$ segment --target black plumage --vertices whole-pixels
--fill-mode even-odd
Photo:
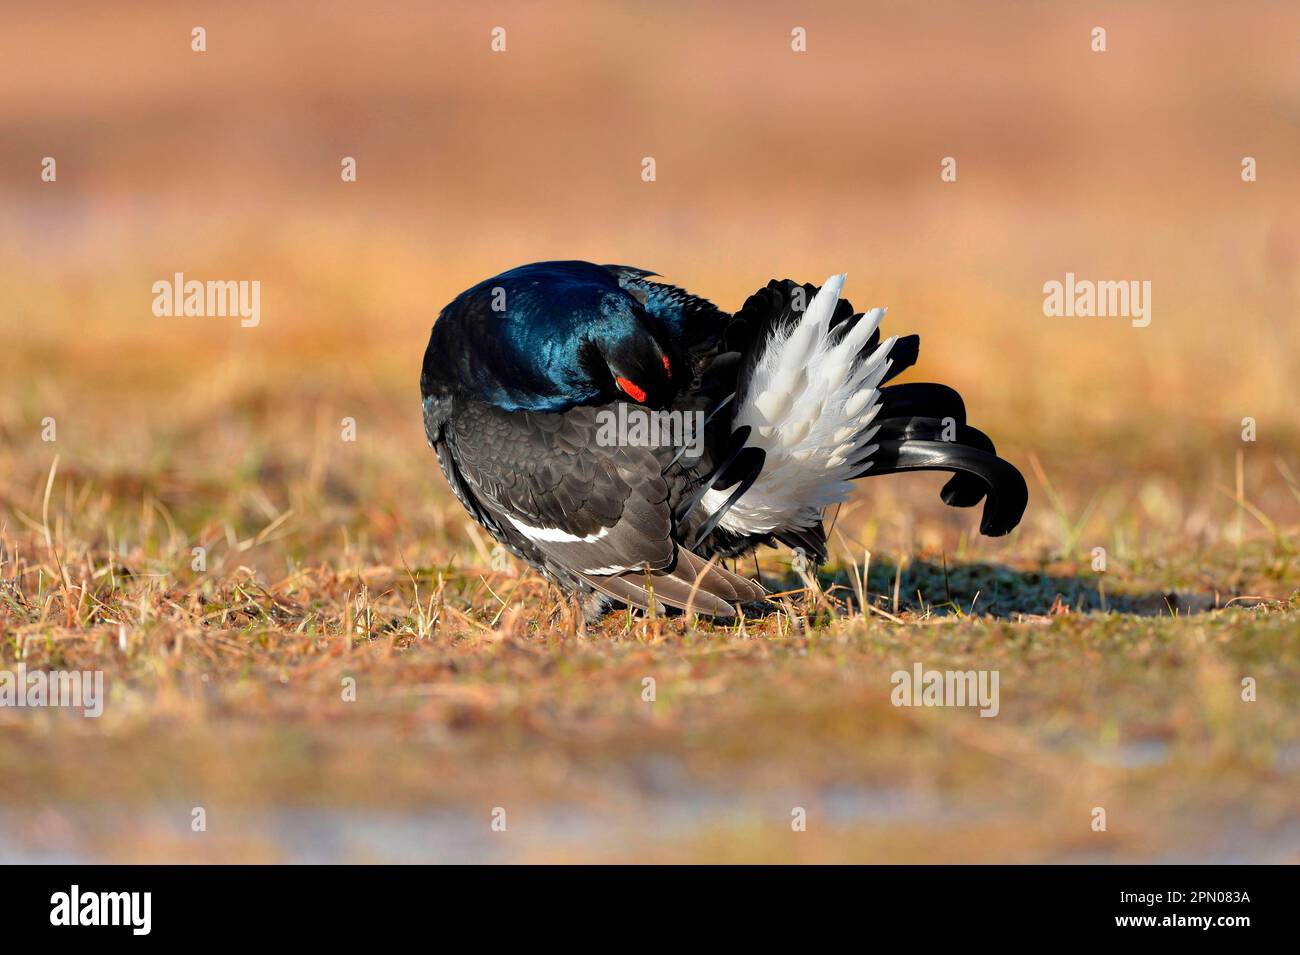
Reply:
[[[421,376],[425,428],[447,480],[471,516],[512,552],[571,593],[588,597],[591,614],[610,604],[683,608],[722,617],[763,598],[761,586],[722,567],[716,558],[737,556],[765,543],[798,547],[817,564],[827,559],[819,502],[842,499],[849,479],[913,469],[953,472],[942,493],[945,503],[966,508],[985,501],[982,532],[1005,535],[1017,524],[1028,500],[1023,478],[966,419],[964,404],[953,389],[933,384],[886,384],[918,358],[917,336],[881,341],[878,310],[864,316],[838,297],[839,276],[825,288],[774,280],[750,297],[734,315],[632,267],[549,261],[515,269],[466,290],[444,309],[432,331]],[[701,441],[673,445],[609,439],[605,429],[622,404],[640,414],[677,413],[702,426]]]

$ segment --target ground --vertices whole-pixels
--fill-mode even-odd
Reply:
[[[312,449],[267,438],[287,406],[281,398],[241,435],[236,474],[196,476],[184,464],[211,457],[178,436],[153,471],[103,473],[52,459],[5,522],[0,604],[4,665],[104,671],[109,694],[103,717],[0,708],[0,762],[9,858],[151,860],[766,860],[831,861],[1295,860],[1300,849],[1300,635],[1293,532],[1181,547],[1139,519],[1132,549],[1108,555],[1105,574],[1095,572],[1088,528],[1068,519],[1073,490],[1053,487],[1062,516],[1032,466],[1029,526],[1002,542],[970,538],[974,514],[941,509],[937,476],[869,483],[835,521],[835,556],[809,591],[781,553],[764,551],[761,571],[779,606],[731,625],[615,613],[587,628],[538,576],[495,555],[450,496],[426,447],[362,461],[364,447],[323,435],[315,453],[342,456],[317,468],[291,458]],[[894,707],[892,674],[923,669],[998,671],[999,710]],[[878,510],[911,524],[915,536],[956,531],[953,550],[879,546],[895,534],[867,518]],[[1222,494],[1211,506],[1234,535],[1236,502]],[[1105,809],[1106,831],[1093,831],[1095,808]]]

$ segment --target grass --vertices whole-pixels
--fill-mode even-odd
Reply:
[[[6,666],[104,670],[109,691],[104,717],[87,721],[66,712],[0,709],[0,819],[24,858],[92,857],[128,860],[481,859],[1013,861],[1296,858],[1300,759],[1300,597],[1294,593],[1294,509],[1237,534],[1237,501],[1202,485],[1172,491],[1154,471],[1094,491],[1055,466],[1061,452],[1045,440],[1029,468],[1033,506],[1024,528],[1000,542],[971,537],[972,516],[936,504],[937,479],[870,482],[835,518],[834,557],[813,582],[799,579],[783,554],[765,552],[760,571],[779,605],[735,624],[615,613],[586,628],[556,591],[519,565],[500,562],[445,489],[426,448],[394,446],[407,428],[398,401],[372,394],[356,444],[343,441],[324,410],[306,439],[289,433],[310,413],[314,392],[283,385],[244,398],[244,416],[210,430],[177,424],[132,466],[81,441],[28,442],[5,462],[11,477],[0,534],[0,654]],[[928,670],[998,670],[1002,706],[993,720],[969,710],[893,707],[891,674],[920,662]],[[1262,453],[1249,473],[1270,508],[1284,509],[1293,488]],[[1109,543],[1105,574],[1092,571],[1095,540]],[[793,808],[808,812],[807,832],[790,831]],[[1089,828],[1095,806],[1107,810],[1106,832]],[[489,828],[495,807],[507,811],[506,833]],[[207,831],[190,831],[194,807],[206,811]],[[1258,700],[1242,701],[1242,678],[1255,679]]]
[[[5,666],[102,669],[110,696],[102,718],[0,707],[0,822],[11,857],[146,860],[512,860],[527,859],[1009,861],[1180,859],[1295,861],[1300,821],[1300,607],[1295,590],[1300,505],[1294,432],[1267,389],[1243,405],[1264,421],[1257,442],[1242,442],[1236,418],[1195,412],[1198,359],[1139,420],[1113,424],[1111,405],[1143,406],[1140,377],[1080,406],[1074,427],[1022,409],[1017,392],[983,390],[942,334],[922,357],[925,373],[966,390],[973,418],[1026,473],[1032,500],[1023,525],[1006,539],[979,538],[976,514],[942,507],[934,474],[870,480],[833,516],[832,559],[813,583],[792,572],[789,553],[763,552],[759,570],[778,601],[771,614],[734,625],[617,613],[585,628],[557,592],[509,558],[503,564],[448,491],[422,436],[413,378],[427,319],[361,308],[361,338],[349,304],[249,330],[163,320],[143,336],[124,317],[78,332],[79,305],[66,287],[9,274],[6,287],[34,310],[27,332],[0,356],[0,375],[26,384],[0,401],[0,658]],[[890,676],[919,662],[929,670],[998,670],[1002,708],[993,720],[966,709],[894,708]],[[1101,341],[1061,366],[1024,361],[1031,389],[1055,368],[1104,367],[1110,346]],[[294,300],[311,300],[318,278],[269,268]],[[989,379],[1006,381],[1008,356],[990,359]],[[957,315],[970,294],[957,290],[940,314]],[[807,831],[789,828],[795,806],[808,811]],[[1093,808],[1107,810],[1106,832],[1091,830]],[[195,807],[205,810],[207,831],[190,830]],[[1242,701],[1243,678],[1255,680],[1257,701]],[[509,819],[504,833],[489,827],[496,807]]]

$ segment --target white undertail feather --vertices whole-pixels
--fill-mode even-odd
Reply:
[[[829,277],[792,329],[776,328],[765,345],[745,394],[739,396],[734,427],[750,426],[752,430],[746,445],[763,449],[767,455],[759,478],[721,520],[721,527],[737,533],[767,534],[780,529],[808,528],[818,521],[824,508],[846,500],[852,488],[850,477],[863,469],[859,462],[875,448],[870,443],[879,427],[871,424],[879,409],[879,385],[892,363],[887,357],[897,337],[884,340],[859,362],[859,354],[885,314],[885,309],[873,308],[847,333],[829,328],[846,275]],[[724,503],[732,490],[709,491],[701,503],[710,514]]]

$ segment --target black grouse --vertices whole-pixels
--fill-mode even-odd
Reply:
[[[984,502],[980,531],[994,537],[1015,528],[1027,504],[1027,487],[1018,469],[996,455],[991,439],[968,424],[959,393],[939,383],[887,384],[918,359],[919,336],[880,338],[881,308],[861,314],[839,297],[845,276],[832,276],[822,287],[772,280],[731,314],[638,268],[558,260],[521,266],[474,285],[445,307],[431,330],[420,382],[426,433],[449,484],[470,515],[508,549],[568,592],[584,597],[589,618],[611,605],[687,609],[724,618],[765,595],[760,585],[721,566],[719,560],[778,542],[800,550],[814,565],[827,559],[824,509],[846,500],[856,477],[917,470],[953,472],[940,494],[946,504],[966,508]]]

